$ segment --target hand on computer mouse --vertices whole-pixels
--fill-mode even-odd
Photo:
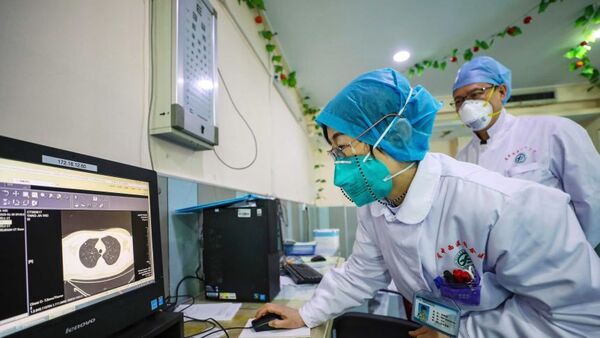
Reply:
[[[305,324],[298,311],[298,310],[288,307],[269,303],[258,309],[255,315],[256,318],[260,318],[268,313],[273,313],[278,315],[283,318],[280,320],[273,320],[269,322],[269,326],[276,328],[281,328],[292,329],[301,327],[306,325]]]
[[[269,325],[270,322],[276,320],[280,320],[284,319],[280,316],[276,314],[272,313],[267,313],[267,314],[259,318],[257,318],[251,321],[252,327],[253,328],[255,332],[260,332],[270,330],[275,330],[278,329]]]

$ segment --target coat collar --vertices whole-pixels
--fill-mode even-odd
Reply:
[[[496,137],[509,129],[514,124],[515,118],[514,116],[506,112],[505,108],[502,108],[500,115],[497,121],[487,131],[490,138],[493,142],[494,137]]]
[[[390,211],[388,207],[376,202],[370,203],[370,210],[373,217],[385,216],[388,222],[397,221],[406,224],[416,224],[420,223],[425,219],[432,207],[435,196],[435,192],[441,176],[441,165],[437,158],[427,152],[424,159],[419,163],[417,171],[404,200],[397,211],[395,215]]]

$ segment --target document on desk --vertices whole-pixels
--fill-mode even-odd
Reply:
[[[311,300],[313,296],[318,285],[316,284],[302,284],[298,285],[294,284],[288,284],[282,286],[279,293],[275,298],[275,300],[295,300],[306,301]]]
[[[310,337],[310,328],[306,327],[295,329],[282,329],[256,332],[252,329],[244,329],[239,338],[253,338],[272,337],[270,338],[288,337],[301,338]],[[254,318],[248,320],[245,326],[250,327],[252,326],[251,322]]]
[[[232,320],[235,315],[241,307],[241,303],[222,303],[214,304],[203,304],[183,305],[179,305],[175,310],[179,312],[183,311],[184,315],[198,319],[203,319],[212,318],[218,321],[225,321]]]
[[[295,286],[296,284],[290,277],[286,276],[280,276],[280,286],[282,287],[286,285],[291,285]]]

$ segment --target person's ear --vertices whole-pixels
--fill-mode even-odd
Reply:
[[[507,89],[505,85],[503,84],[499,86],[498,85],[497,89],[500,95],[502,102],[505,98],[507,93]]]
[[[371,154],[374,158],[381,159],[388,156],[381,146],[379,146],[376,148],[370,146],[371,152]]]

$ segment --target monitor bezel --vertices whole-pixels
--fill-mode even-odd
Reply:
[[[14,333],[10,337],[55,336],[75,337],[79,336],[92,337],[104,337],[127,327],[161,309],[164,305],[153,308],[151,301],[164,296],[164,279],[162,266],[160,226],[158,199],[158,179],[155,171],[65,150],[6,137],[0,135],[0,158],[83,172],[92,173],[148,182],[150,190],[150,215],[152,222],[152,239],[155,279],[153,283],[111,298]],[[75,168],[67,168],[42,162],[42,155],[50,156],[73,161],[97,165],[97,173]]]

